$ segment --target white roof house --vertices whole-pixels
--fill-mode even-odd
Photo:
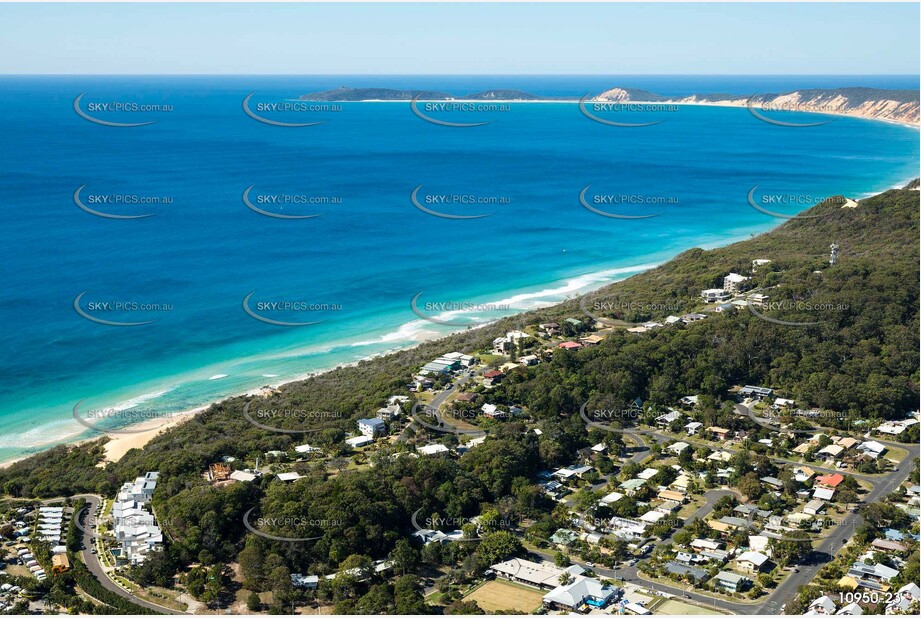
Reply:
[[[581,606],[589,599],[602,603],[607,602],[616,590],[611,586],[604,584],[597,579],[580,576],[576,576],[571,583],[559,586],[548,593],[543,598],[544,604],[566,607],[573,610]]]
[[[863,611],[862,607],[858,604],[853,602],[840,608],[836,613],[836,615],[858,616],[863,615]]]
[[[605,504],[611,504],[618,501],[623,498],[624,494],[617,492],[612,492],[600,499],[600,503]]]
[[[353,448],[358,448],[366,446],[370,444],[374,441],[372,437],[363,435],[345,439],[346,444]]]
[[[750,279],[750,278],[737,273],[729,273],[723,280],[723,289],[728,292],[733,293],[737,293],[740,284]]]
[[[829,596],[824,595],[811,602],[804,615],[830,615],[834,614],[837,606]]]
[[[742,554],[736,559],[740,566],[747,567],[753,570],[759,570],[770,559],[760,552],[754,551],[747,551]]]
[[[818,455],[827,455],[834,458],[839,456],[845,449],[841,446],[830,444],[823,448],[818,451]]]
[[[301,478],[300,474],[296,472],[282,472],[277,474],[277,478],[284,482],[292,482],[297,480]]]
[[[677,442],[666,448],[670,451],[674,453],[679,454],[690,447],[689,443],[683,442]]]
[[[239,470],[234,470],[230,475],[230,479],[242,482],[251,482],[258,478],[256,474],[250,472]]]
[[[870,441],[866,441],[857,446],[857,449],[866,455],[874,459],[877,458],[885,452],[887,447],[877,441],[872,440]]]
[[[148,472],[144,476],[136,478],[134,482],[126,482],[120,489],[112,509],[113,529],[116,540],[121,543],[120,557],[134,565],[144,563],[148,552],[163,541],[162,532],[156,524],[153,515],[144,508],[153,496],[158,477],[158,472]]]
[[[520,581],[535,586],[545,588],[557,588],[560,584],[559,579],[566,571],[549,562],[535,562],[517,558],[513,558],[500,563],[493,564],[490,568],[499,575],[511,580]]]
[[[445,453],[449,452],[449,448],[444,445],[440,444],[429,444],[421,447],[417,447],[417,453],[422,455],[427,456]]]

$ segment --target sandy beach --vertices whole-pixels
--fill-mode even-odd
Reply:
[[[584,100],[584,104],[607,103],[613,103],[625,105],[661,105],[711,107],[742,108],[747,107],[747,99],[719,101],[718,102],[673,100],[653,101],[630,100],[624,101],[611,101],[592,98]],[[581,100],[575,99],[537,99],[533,100],[511,99],[480,100],[476,99],[465,99],[437,100],[418,99],[416,103],[459,103],[482,104],[550,104],[579,105]],[[804,109],[798,111],[805,113],[862,119],[876,121],[904,126],[916,129],[921,129],[920,123],[854,113],[818,110]],[[404,104],[410,101],[395,100],[365,99],[354,101],[339,101],[335,103],[397,103]],[[763,109],[760,105],[752,106],[759,111]]]

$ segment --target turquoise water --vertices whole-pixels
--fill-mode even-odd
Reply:
[[[708,91],[749,93],[818,86],[912,87],[918,77],[675,78],[527,77],[313,78],[3,78],[0,163],[5,284],[0,306],[0,411],[0,461],[94,433],[73,419],[72,407],[131,410],[98,426],[195,408],[216,399],[413,344],[458,328],[419,319],[409,301],[499,304],[460,314],[428,309],[431,316],[472,325],[560,300],[646,268],[693,246],[719,246],[769,229],[782,222],[750,208],[745,197],[754,184],[766,194],[859,197],[898,185],[919,174],[918,132],[902,126],[845,117],[810,129],[789,129],[760,122],[743,109],[686,106],[674,112],[633,112],[630,122],[664,121],[648,128],[616,128],[589,121],[570,103],[511,104],[507,111],[431,113],[438,120],[493,123],[475,128],[438,127],[414,116],[406,103],[346,103],[336,110],[263,114],[284,122],[325,121],[312,127],[285,128],[259,123],[242,113],[242,98],[254,91],[253,107],[340,85],[436,88],[459,94],[504,85],[550,96],[578,95],[620,85],[673,94]],[[74,113],[74,98],[85,91],[81,110],[103,101],[171,105],[171,112],[93,112],[114,122],[158,121],[145,127],[117,128],[93,124]],[[255,311],[271,320],[320,323],[296,328],[273,325],[248,316],[241,303],[252,292],[251,309],[259,302],[289,301],[327,305],[317,311]],[[644,196],[657,204],[599,204],[596,208],[619,214],[659,214],[652,219],[626,220],[599,216],[580,206],[579,193],[588,184],[588,196]],[[108,194],[167,197],[157,204],[87,203]],[[251,185],[251,202],[272,214],[323,216],[298,221],[266,217],[246,208],[240,196]],[[104,310],[91,304],[120,301],[161,304],[157,311]],[[418,186],[423,206],[449,215],[492,215],[466,221],[436,217],[414,206],[409,195]],[[108,214],[157,216],[114,221],[78,209],[73,193],[82,186],[81,203]],[[325,202],[279,206],[258,197],[301,194]],[[99,324],[77,314],[72,304],[81,292],[80,308],[92,317],[120,322],[154,321],[132,328]],[[470,194],[496,203],[443,204],[425,197]],[[771,210],[793,213],[812,204],[770,205]],[[817,116],[787,113],[783,120],[809,121]]]

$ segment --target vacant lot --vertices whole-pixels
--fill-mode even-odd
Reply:
[[[466,596],[464,600],[471,600],[476,602],[478,606],[488,613],[506,610],[515,610],[526,613],[530,613],[541,606],[543,597],[545,593],[536,589],[503,580],[493,580],[486,583]]]

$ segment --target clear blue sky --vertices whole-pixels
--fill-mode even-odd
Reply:
[[[260,4],[0,4],[0,73],[243,74],[630,74],[886,74],[919,72],[919,4],[804,4],[766,4]]]

